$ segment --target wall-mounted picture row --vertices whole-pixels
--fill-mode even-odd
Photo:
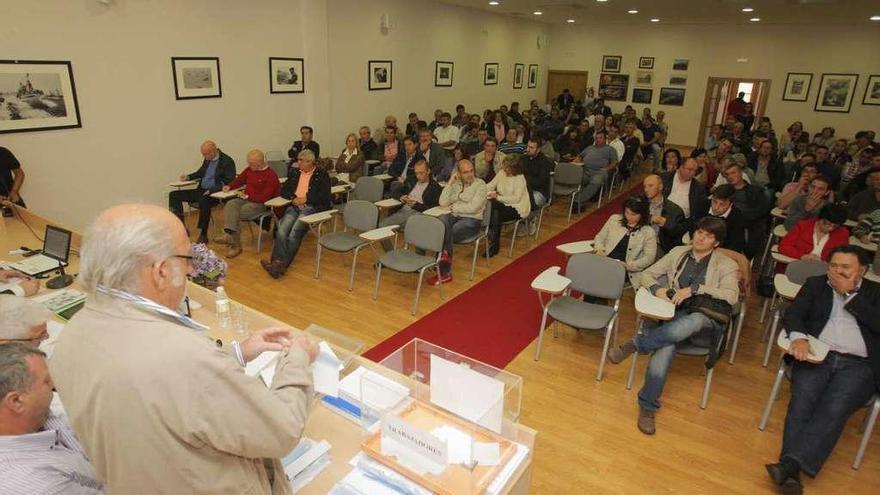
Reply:
[[[380,60],[372,60],[368,62],[368,88],[370,91],[377,90],[388,90],[392,89],[392,61]]]
[[[71,64],[69,61],[34,61],[0,60],[0,133],[49,130],[81,127],[81,123]]]
[[[652,100],[653,90],[645,88],[634,88],[632,96],[632,102],[640,104],[651,104]]]
[[[305,87],[304,62],[302,58],[293,58],[269,57],[270,77],[270,94],[287,93],[303,93]]]
[[[528,72],[528,79],[527,88],[536,88],[537,84],[538,64],[530,64]]]
[[[499,64],[494,62],[490,63],[484,63],[484,72],[483,85],[496,85],[498,82],[498,76]]]
[[[514,67],[513,85],[513,89],[521,89],[523,86],[524,68],[524,64],[515,64]]]
[[[683,88],[662,87],[660,90],[658,103],[662,105],[683,106],[685,98],[685,89]]]
[[[213,98],[222,96],[222,89],[220,77],[219,58],[215,57],[171,57],[175,96],[177,100],[188,99]]]
[[[880,75],[869,75],[862,103],[866,105],[880,105]]]
[[[447,61],[435,61],[435,87],[452,87],[453,81],[453,77],[454,63]]]

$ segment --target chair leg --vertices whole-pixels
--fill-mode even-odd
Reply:
[[[514,223],[513,233],[512,236],[508,254],[508,258],[512,258],[512,254],[514,246],[517,236],[518,229],[520,225],[521,222],[517,221],[519,222]]]
[[[605,188],[606,188],[605,184],[603,184],[600,189],[598,202],[596,207],[597,209],[601,208],[604,192],[605,194]]]
[[[575,194],[573,193],[570,198],[570,201],[568,210],[567,223],[570,223],[572,214],[571,212],[574,206],[575,200]]]
[[[534,360],[538,362],[542,346],[543,337],[546,325],[546,321],[548,316],[548,311],[547,306],[549,306],[549,302],[545,307],[543,311],[541,323],[535,352]]]
[[[378,296],[378,292],[380,284],[381,270],[382,266],[381,262],[376,262],[376,276],[374,289],[373,296],[373,300],[377,300]]]
[[[427,267],[423,267],[419,272],[418,280],[417,285],[414,301],[412,306],[411,313],[414,317],[417,311],[417,308],[420,297],[420,292],[422,284],[424,273]]]
[[[604,368],[612,334],[614,331],[614,327],[616,319],[616,316],[611,319],[606,327],[605,338],[596,379],[598,381],[602,380]]]
[[[734,339],[731,350],[731,354],[729,360],[729,364],[733,365],[735,359],[744,320],[745,319],[746,307],[745,303],[743,303],[740,308],[740,313],[737,318],[735,334],[734,335]]]
[[[764,323],[765,318],[764,311],[765,308],[768,311],[774,311],[777,305],[777,294],[775,290],[769,300],[765,299],[765,304],[763,309],[762,307],[762,316],[759,323]],[[769,328],[769,321],[767,325],[766,325],[762,334],[761,341],[766,341]]]
[[[485,253],[485,257],[487,264],[487,268],[491,268],[491,259],[489,255],[489,243],[487,237],[484,241]]]
[[[865,451],[870,440],[878,415],[880,412],[880,398],[875,397],[872,405],[867,415],[866,416],[867,420],[857,453],[852,466],[853,469],[858,470],[863,459]]]
[[[549,205],[548,204],[545,208],[541,208],[538,215],[536,230],[534,237],[534,240],[538,240],[539,235],[541,227],[543,215],[545,210],[549,209]],[[548,210],[548,214],[549,216],[549,212]]]
[[[314,278],[319,280],[320,263],[322,251],[322,247],[318,241],[316,249],[315,268],[315,273]]]
[[[759,323],[764,323],[765,318],[768,307],[770,302],[770,298],[763,298],[762,308],[761,313],[759,319]],[[763,340],[763,335],[762,338]]]
[[[714,371],[714,367],[707,371],[706,377],[702,399],[700,404],[700,408],[705,410],[706,409],[709,397],[711,384]]]
[[[352,261],[352,265],[350,273],[350,281],[348,289],[349,291],[353,291],[353,284],[355,276],[356,269],[357,263],[357,259],[359,251],[364,245],[362,245],[355,248]]]
[[[470,282],[474,279],[476,263],[479,249],[480,239],[474,240],[474,247],[472,261],[472,265],[469,278]]]
[[[445,300],[443,289],[443,284],[441,283],[437,285],[441,301]],[[441,276],[439,265],[437,262],[434,266],[435,271],[438,279],[439,280]]]
[[[764,431],[770,416],[774,402],[776,400],[780,390],[785,371],[785,363],[781,358],[777,371],[777,375],[775,379],[761,418],[759,425],[759,430]]]
[[[762,364],[762,366],[766,368],[768,363],[771,352],[775,342],[776,332],[778,325],[781,310],[777,308],[776,312],[774,314],[770,333],[767,341],[766,348]]]
[[[632,389],[635,370],[636,370],[636,364],[639,353],[635,352],[632,357],[632,361],[628,375],[626,386],[627,391]],[[643,322],[642,316],[637,316],[636,326],[637,334],[641,333]]]

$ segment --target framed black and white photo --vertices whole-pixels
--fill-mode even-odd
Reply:
[[[683,106],[685,95],[685,89],[682,88],[661,87],[658,104],[662,105]]]
[[[602,61],[602,72],[611,72],[616,73],[620,72],[621,66],[622,56],[614,56],[604,55]]]
[[[788,73],[787,76],[782,99],[784,101],[797,101],[802,102],[807,101],[813,75],[812,73]]]
[[[452,87],[453,83],[453,75],[454,63],[446,61],[435,61],[435,79],[434,83],[435,87]]]
[[[880,105],[880,75],[870,75],[868,79],[863,100],[863,105]]]
[[[219,57],[172,57],[172,66],[176,99],[218,98],[222,96],[219,62]]]
[[[484,79],[483,81],[484,85],[495,85],[498,83],[498,79],[499,63],[484,63]]]
[[[0,133],[35,131],[82,127],[81,123],[71,64],[69,61],[30,61],[0,60]]]
[[[680,71],[687,71],[689,67],[689,59],[674,59],[673,66],[673,70]]]
[[[514,64],[513,85],[513,89],[521,89],[523,86],[524,68],[524,64]]]
[[[653,71],[646,71],[640,70],[637,71],[636,80],[635,84],[639,86],[651,86],[653,81]]]
[[[814,111],[849,113],[858,79],[858,74],[844,74],[824,73],[821,78]]]
[[[598,96],[608,101],[626,101],[628,90],[629,75],[621,74],[604,74],[600,74]]]
[[[634,103],[651,104],[653,91],[652,89],[642,88],[633,88],[632,101]]]
[[[377,90],[388,90],[392,89],[392,61],[384,61],[372,60],[368,62],[368,88],[370,91]]]
[[[687,75],[683,74],[673,74],[670,78],[669,83],[670,85],[679,86],[685,86],[687,83]]]
[[[283,93],[304,93],[304,62],[302,58],[291,58],[269,57],[270,77],[270,94]]]
[[[640,69],[654,69],[654,57],[640,57],[638,67]]]
[[[538,66],[537,64],[530,64],[528,68],[528,75],[527,88],[536,88],[537,84]]]

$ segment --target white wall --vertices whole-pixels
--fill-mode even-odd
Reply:
[[[880,130],[880,107],[861,105],[868,74],[880,74],[880,26],[872,25],[857,27],[805,27],[761,25],[735,26],[677,26],[650,25],[631,30],[620,26],[604,27],[592,24],[588,26],[568,26],[554,31],[551,37],[550,70],[589,70],[591,84],[597,88],[603,54],[623,56],[621,73],[631,75],[627,102],[609,102],[614,111],[621,111],[631,98],[639,56],[655,56],[653,110],[665,110],[670,127],[669,142],[684,145],[696,145],[708,77],[746,77],[772,80],[766,114],[771,118],[779,134],[794,120],[803,121],[808,132],[816,132],[826,125],[834,126],[839,136],[850,136],[862,129]],[[859,79],[850,113],[813,112],[821,73],[859,73]],[[684,107],[657,105],[660,88],[668,85],[674,58],[690,58]],[[814,76],[808,102],[782,102],[782,95],[787,72],[812,72]],[[748,63],[736,62],[740,58],[748,58]],[[645,105],[637,104],[637,112]]]

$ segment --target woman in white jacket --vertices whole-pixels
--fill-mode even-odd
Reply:
[[[501,227],[502,223],[513,220],[527,218],[531,211],[530,195],[519,157],[512,155],[504,158],[501,171],[487,184],[488,197],[492,202],[492,208],[489,235],[489,257],[495,256],[499,250]]]
[[[619,260],[625,267],[631,283],[634,288],[638,290],[640,273],[655,262],[657,250],[657,237],[651,225],[648,201],[640,196],[632,196],[625,201],[622,214],[616,214],[611,216],[594,239],[595,254]]]

